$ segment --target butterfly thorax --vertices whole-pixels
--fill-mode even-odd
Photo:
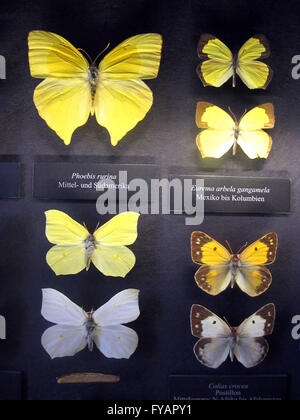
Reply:
[[[94,99],[99,81],[99,71],[97,67],[93,65],[91,65],[89,69],[89,74],[88,78],[91,90],[92,98],[93,101]]]
[[[86,265],[87,269],[89,268],[91,259],[93,255],[94,251],[96,247],[96,241],[93,235],[89,235],[85,242],[86,258]]]
[[[88,318],[85,324],[86,331],[87,333],[86,337],[88,345],[88,349],[91,351],[93,350],[95,329],[96,329],[96,324],[93,318],[93,311],[92,311],[88,313]]]
[[[238,254],[234,254],[232,255],[231,256],[231,261],[230,265],[231,273],[231,287],[233,288],[236,281],[236,277],[239,269],[240,267],[240,257]]]

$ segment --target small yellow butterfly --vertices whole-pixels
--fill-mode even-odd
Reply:
[[[85,124],[90,116],[95,114],[98,123],[109,131],[112,145],[116,146],[121,139],[143,119],[152,106],[153,100],[153,93],[141,79],[155,79],[158,73],[161,59],[162,39],[161,35],[153,33],[142,34],[134,36],[124,41],[105,56],[97,67],[94,61],[89,63],[79,50],[61,36],[50,32],[40,31],[31,31],[28,38],[30,71],[32,77],[46,79],[34,90],[34,102],[39,114],[64,142],[68,146],[75,129]]]
[[[234,115],[233,118],[226,112],[217,106],[206,102],[198,102],[196,112],[196,123],[199,128],[204,129],[197,137],[196,142],[203,158],[209,157],[214,158],[220,158],[233,146],[233,155],[236,154],[238,144],[250,159],[261,158],[267,158],[270,152],[272,145],[272,139],[266,132],[262,130],[264,128],[269,129],[274,127],[275,123],[274,108],[270,102],[256,107],[245,113],[239,122]]]
[[[193,262],[201,265],[195,276],[195,280],[197,284],[202,290],[211,295],[217,295],[224,291],[231,283],[231,288],[236,283],[242,291],[252,297],[258,296],[265,292],[271,284],[272,278],[270,271],[264,266],[275,262],[278,243],[278,238],[275,232],[268,233],[250,245],[241,253],[234,254],[232,251],[230,252],[218,242],[203,232],[196,231],[191,234],[191,253]]]
[[[242,81],[246,84],[249,89],[266,89],[273,76],[273,71],[268,65],[256,60],[262,58],[268,58],[270,54],[270,49],[268,41],[265,36],[260,34],[252,37],[243,45],[235,57],[228,47],[221,41],[211,34],[203,34],[200,39],[198,46],[198,56],[205,60],[197,68],[198,75],[204,86],[209,86],[220,87],[233,76],[233,88],[236,84],[236,74],[238,74]]]
[[[45,212],[46,218],[46,235],[49,241],[56,245],[50,249],[46,257],[47,262],[56,275],[65,275],[76,274],[85,269],[88,270],[92,262],[98,270],[106,276],[125,277],[135,264],[135,255],[124,245],[130,245],[134,243],[137,237],[137,225],[140,214],[133,212],[128,212],[122,213],[114,217],[104,225],[100,227],[91,235],[85,226],[78,223],[66,214],[57,210],[50,210]]]

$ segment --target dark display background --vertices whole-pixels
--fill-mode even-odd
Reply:
[[[7,80],[0,80],[0,155],[19,155],[23,168],[22,200],[1,200],[0,249],[0,312],[7,319],[7,341],[0,341],[0,370],[24,371],[24,399],[167,399],[168,374],[250,374],[289,374],[289,399],[300,399],[300,355],[297,342],[291,338],[291,316],[300,313],[299,244],[300,218],[299,211],[299,104],[300,82],[291,78],[291,58],[300,52],[299,1],[293,1],[169,0],[159,0],[19,1],[0,2],[0,54],[7,58]],[[290,216],[207,215],[199,228],[224,243],[227,238],[234,250],[274,229],[279,235],[278,258],[271,268],[274,283],[266,293],[255,299],[249,298],[238,289],[228,290],[218,297],[210,297],[197,288],[193,278],[196,267],[190,259],[190,234],[196,227],[185,226],[184,216],[144,216],[140,217],[138,241],[131,247],[137,258],[136,266],[125,279],[107,278],[93,268],[76,276],[56,277],[46,264],[45,255],[50,246],[44,234],[45,222],[43,212],[52,208],[64,211],[77,220],[85,222],[93,230],[99,219],[94,202],[42,202],[32,198],[33,161],[36,155],[85,155],[101,157],[113,156],[114,163],[135,157],[152,157],[159,167],[162,177],[168,177],[170,166],[196,167],[206,173],[265,176],[286,174],[292,179],[293,211]],[[148,32],[157,32],[163,35],[164,43],[159,78],[147,82],[154,94],[154,104],[145,119],[114,148],[110,144],[108,133],[92,118],[74,134],[71,146],[67,148],[38,115],[32,99],[33,92],[39,81],[30,77],[27,56],[27,34],[34,29],[52,31],[65,37],[76,46],[85,49],[93,58],[110,42],[113,47],[131,35]],[[126,288],[140,288],[141,317],[130,325],[139,333],[140,345],[130,360],[107,359],[96,350],[91,354],[86,350],[71,358],[51,360],[39,343],[43,331],[51,325],[41,317],[41,289],[45,287],[55,288],[86,309],[97,308],[118,292]],[[196,339],[190,334],[189,315],[191,304],[200,303],[235,325],[270,301],[278,307],[275,333],[269,338],[270,352],[266,360],[256,368],[247,371],[237,362],[226,361],[217,372],[207,369],[198,363],[192,352]],[[274,142],[270,157],[264,162],[251,162],[240,150],[234,159],[230,153],[215,162],[201,160],[194,141],[198,131],[194,118],[197,100],[209,101],[225,108],[229,105],[238,116],[251,107],[270,101],[274,103],[276,114],[276,127],[270,131]],[[196,49],[200,35],[206,31],[219,37],[233,50],[238,50],[251,35],[262,33],[268,37],[271,47],[271,58],[267,60],[274,70],[274,78],[267,90],[250,91],[240,81],[234,90],[229,83],[219,89],[203,87],[195,72],[198,61]],[[56,385],[56,377],[66,374],[86,371],[120,374],[122,382],[112,385],[62,386]],[[110,217],[100,217],[101,224]]]

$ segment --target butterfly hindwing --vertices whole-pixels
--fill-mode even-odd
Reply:
[[[235,349],[234,354],[237,359],[244,367],[249,368],[255,367],[263,361],[267,355],[269,350],[269,346],[267,341],[262,337],[258,338],[245,339],[241,340],[239,344]]]
[[[243,292],[247,294],[251,297],[256,297],[264,293],[270,286],[272,282],[272,276],[270,271],[266,267],[262,266],[248,266],[242,265],[239,269],[236,278],[236,283]]]
[[[232,277],[231,272],[229,265],[219,266],[202,265],[198,270],[195,275],[195,279],[197,286],[210,295],[215,296],[223,292],[229,286]]]

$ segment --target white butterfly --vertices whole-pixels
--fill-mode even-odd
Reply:
[[[128,358],[133,354],[137,347],[138,343],[138,337],[135,331],[121,324],[136,320],[140,314],[138,300],[139,290],[133,289],[127,289],[117,294],[105,304],[96,311],[86,312],[67,298],[65,295],[53,289],[43,289],[42,316],[47,320],[58,325],[51,327],[45,331],[42,337],[42,345],[52,359],[61,357],[72,356],[82,350],[87,346],[92,352],[94,343],[103,354],[109,358]]]
[[[275,316],[275,308],[274,304],[267,304],[243,322],[239,327],[235,328],[231,327],[216,315],[204,307],[199,305],[193,305],[191,309],[191,324],[192,334],[200,339],[196,344],[194,348],[194,352],[198,360],[207,367],[217,369],[229,356],[232,362],[235,356],[240,363],[247,368],[254,367],[263,361],[267,354],[269,349],[269,345],[263,337],[272,334],[274,328]]]

